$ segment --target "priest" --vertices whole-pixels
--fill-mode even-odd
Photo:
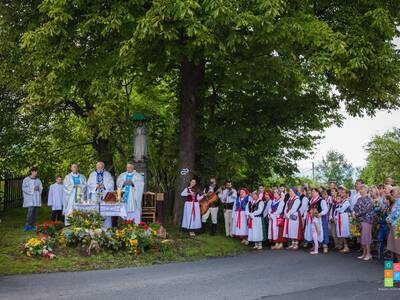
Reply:
[[[127,220],[132,221],[137,224],[141,222],[142,202],[143,193],[144,189],[144,176],[141,174],[135,171],[133,162],[128,162],[126,168],[127,171],[119,175],[117,179],[117,188],[123,191],[122,201],[125,205],[127,214]]]
[[[105,163],[99,160],[96,164],[96,170],[90,173],[87,184],[88,192],[91,203],[98,203],[99,201],[103,201],[106,196],[107,192],[114,192],[114,180],[112,176],[109,172],[105,170]],[[108,216],[109,217],[105,217],[105,222],[104,224],[105,228],[110,228],[112,225],[112,217]]]
[[[64,186],[64,203],[63,207],[64,211],[63,211],[65,218],[65,225],[67,226],[69,225],[68,218],[72,213],[74,208],[74,203],[78,203],[84,200],[86,193],[87,181],[85,176],[79,173],[79,167],[77,163],[72,163],[70,167],[71,172],[67,175],[65,177],[63,182]]]

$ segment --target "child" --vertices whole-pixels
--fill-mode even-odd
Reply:
[[[28,209],[26,221],[26,226],[24,227],[24,231],[28,231],[35,230],[35,224],[37,216],[38,209],[41,205],[41,194],[43,190],[42,183],[38,177],[38,170],[36,167],[32,167],[30,171],[31,174],[24,179],[22,184],[23,198],[23,207]]]
[[[257,192],[252,192],[252,199],[249,203],[248,208],[248,242],[255,242],[254,249],[261,250],[262,248],[262,243],[264,239],[263,226],[263,213],[265,204],[261,197],[259,197]]]
[[[351,192],[347,190],[343,190],[341,197],[337,198],[336,207],[334,214],[334,217],[336,225],[336,232],[337,238],[343,242],[344,247],[338,252],[343,253],[350,253],[347,240],[350,236],[350,216],[351,212],[350,207],[351,206],[350,201]]]
[[[278,189],[275,189],[273,193],[273,199],[270,206],[268,208],[268,216],[269,220],[268,225],[268,239],[272,242],[276,244],[270,248],[273,250],[278,250],[283,249],[283,242],[285,242],[285,238],[283,236],[283,232],[284,220],[282,216],[285,204],[283,198],[283,197]]]
[[[63,185],[61,176],[56,176],[55,180],[56,182],[50,186],[49,190],[48,199],[48,206],[52,207],[52,213],[51,220],[54,221],[63,221],[62,213],[63,209],[64,195]]]

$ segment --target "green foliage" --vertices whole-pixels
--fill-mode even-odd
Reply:
[[[32,163],[40,166],[43,178],[50,179],[57,173],[65,173],[71,160],[80,162],[84,173],[88,172],[96,159],[103,159],[112,171],[121,172],[132,153],[132,133],[134,125],[129,119],[133,112],[151,113],[149,157],[150,187],[156,190],[171,190],[176,178],[179,113],[182,95],[182,65],[185,60],[204,67],[204,81],[194,92],[199,98],[196,144],[196,174],[205,177],[212,174],[249,185],[275,174],[286,177],[297,172],[296,162],[309,154],[322,130],[334,123],[341,124],[339,109],[342,103],[352,115],[373,114],[376,109],[390,109],[398,107],[400,72],[399,53],[390,42],[398,33],[400,3],[396,1],[359,1],[356,6],[350,1],[232,1],[228,0],[84,1],[18,1],[7,0],[0,3],[0,81],[2,106],[0,112],[0,123],[5,129],[0,131],[0,169],[4,172],[23,175]]]
[[[325,157],[323,157],[321,162],[316,166],[317,175],[317,179],[323,183],[327,184],[330,181],[335,181],[339,185],[343,185],[348,188],[352,187],[353,181],[354,168],[346,160],[344,154],[340,153],[336,151],[328,151]]]
[[[366,150],[368,154],[366,167],[361,170],[361,178],[370,185],[375,185],[384,183],[386,177],[392,177],[398,183],[400,179],[400,128],[393,128],[392,130],[380,135],[375,135],[366,146]]]

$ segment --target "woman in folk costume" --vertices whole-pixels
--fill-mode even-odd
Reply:
[[[64,201],[63,210],[65,218],[65,225],[69,225],[68,217],[71,215],[74,209],[74,204],[79,203],[85,199],[87,183],[86,177],[79,173],[79,168],[78,164],[74,163],[70,167],[71,173],[65,176],[63,183],[64,187]]]
[[[329,232],[330,234],[329,225],[329,211],[331,200],[331,198],[326,190],[321,191],[322,200],[321,201],[326,203],[327,207],[328,208],[326,213],[324,214],[320,214],[322,223],[323,233],[323,242],[322,240],[323,247],[323,251],[324,253],[328,253],[328,247],[330,239],[329,238]]]
[[[284,220],[282,216],[285,204],[282,196],[279,190],[275,189],[273,192],[273,198],[269,207],[268,208],[268,216],[269,220],[268,227],[268,239],[272,242],[276,244],[270,248],[273,250],[278,250],[283,249],[283,243],[285,242],[285,238],[283,236],[283,232]]]
[[[336,204],[334,211],[334,218],[335,222],[334,223],[336,228],[335,233],[337,237],[343,245],[343,249],[338,252],[343,253],[349,253],[350,251],[347,240],[351,236],[350,229],[350,220],[351,210],[350,195],[351,195],[350,191],[343,189],[340,197],[335,197]],[[334,194],[331,195],[334,196]]]
[[[264,239],[263,210],[264,212],[265,202],[259,196],[257,192],[252,192],[252,199],[248,205],[248,242],[254,242],[254,249],[261,250],[262,248],[262,243]]]
[[[303,224],[301,215],[300,210],[301,206],[301,202],[297,194],[298,193],[297,188],[291,188],[289,191],[289,195],[290,197],[286,204],[284,212],[285,223],[284,224],[284,232],[283,236],[290,241],[287,249],[297,250],[299,241],[303,239]]]
[[[341,200],[341,197],[344,195],[339,195],[339,191],[336,187],[332,187],[329,192],[330,192],[330,194],[328,206],[328,223],[330,235],[332,238],[334,243],[335,249],[342,249],[343,247],[343,240],[339,238],[338,237],[336,231],[337,227],[335,215],[336,207]],[[346,197],[342,199],[342,200],[347,198]],[[342,192],[342,187],[341,190],[341,194]]]
[[[181,227],[189,231],[190,236],[195,236],[195,231],[200,231],[202,227],[201,219],[199,201],[204,197],[199,195],[197,185],[196,179],[192,179],[189,186],[182,191],[181,195],[185,200],[183,216],[182,223]]]
[[[247,238],[248,234],[247,218],[248,210],[248,205],[250,198],[248,190],[242,188],[239,192],[239,195],[234,203],[233,209],[233,213],[232,236],[234,237],[238,237],[242,239],[242,243],[248,244]]]
[[[125,206],[126,211],[127,215],[126,219],[129,221],[132,221],[137,224],[141,223],[142,202],[144,187],[144,176],[141,174],[135,171],[133,162],[128,162],[126,168],[127,171],[119,175],[117,179],[117,188],[123,191],[123,195],[122,200]]]
[[[316,188],[311,189],[311,198],[309,203],[309,207],[307,212],[306,225],[304,235],[306,241],[314,243],[314,247],[310,254],[318,254],[318,250],[319,244],[323,242],[323,230],[321,216],[328,213],[328,207],[326,201],[321,198],[319,190]]]

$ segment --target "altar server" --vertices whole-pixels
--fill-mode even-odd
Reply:
[[[51,217],[52,221],[63,221],[62,213],[63,209],[64,197],[64,187],[63,185],[61,176],[56,176],[55,180],[56,182],[51,185],[50,186],[48,196],[48,206],[52,208],[52,215]]]
[[[74,209],[74,204],[85,200],[86,190],[87,184],[87,180],[85,176],[79,173],[79,167],[77,163],[72,163],[70,167],[71,173],[66,175],[63,182],[64,188],[64,200],[63,211],[65,219],[65,225],[69,225],[68,217],[71,215]]]
[[[128,162],[126,167],[126,171],[118,176],[117,181],[117,188],[123,190],[123,195],[122,200],[125,204],[127,215],[127,220],[132,221],[138,225],[141,221],[142,205],[142,201],[144,189],[144,176],[136,171],[132,162]]]
[[[336,197],[336,203],[335,207],[334,216],[336,227],[335,231],[337,238],[341,240],[344,246],[339,252],[344,253],[349,253],[350,251],[347,240],[351,236],[350,229],[350,219],[351,211],[350,192],[343,189],[341,197]]]
[[[273,192],[273,198],[271,202],[270,206],[268,206],[268,216],[269,220],[268,225],[268,239],[276,245],[270,247],[272,248],[270,249],[277,250],[283,249],[283,242],[285,242],[285,238],[283,236],[283,232],[284,220],[282,216],[285,204],[281,193],[277,188]]]
[[[26,220],[26,225],[23,230],[25,231],[35,230],[35,226],[38,210],[41,205],[41,194],[43,190],[42,183],[38,177],[38,170],[36,167],[32,167],[30,171],[30,175],[25,178],[22,183],[23,199],[23,207],[28,209]]]
[[[297,194],[297,188],[290,188],[289,193],[290,197],[286,204],[284,214],[285,223],[284,224],[284,232],[283,236],[289,240],[289,245],[287,249],[297,250],[299,241],[302,240],[303,232],[303,224],[301,215],[300,210],[301,206],[301,202]]]
[[[328,213],[328,207],[326,201],[321,198],[319,190],[316,188],[311,189],[311,199],[309,203],[309,207],[307,212],[306,225],[304,235],[305,240],[309,242],[314,242],[314,247],[310,254],[318,254],[318,250],[319,244],[323,242],[323,230],[321,216]]]
[[[262,243],[264,240],[263,214],[265,203],[256,191],[252,193],[252,198],[248,205],[248,242],[254,242],[254,249],[261,250],[262,248]]]
[[[204,197],[198,193],[197,183],[196,179],[192,179],[189,186],[182,191],[181,195],[185,201],[183,215],[182,224],[182,228],[189,231],[189,236],[195,236],[195,232],[201,231],[202,226],[201,219],[199,201]]]
[[[102,201],[106,196],[108,192],[114,192],[114,180],[112,176],[109,172],[105,170],[105,163],[100,161],[96,163],[96,170],[90,173],[88,180],[88,187],[89,197],[92,203],[98,203],[98,201]],[[107,216],[109,217],[105,217],[104,226],[106,229],[112,227],[112,216]]]
[[[226,236],[232,236],[232,222],[233,218],[232,213],[233,205],[237,197],[237,192],[232,186],[232,182],[230,181],[226,181],[225,188],[218,195],[221,202],[224,210],[224,214],[225,228]]]
[[[234,237],[238,237],[242,240],[241,243],[248,244],[247,238],[248,234],[247,218],[248,212],[248,205],[250,198],[248,190],[242,188],[239,191],[239,195],[234,203],[233,210],[233,215],[232,234]]]

